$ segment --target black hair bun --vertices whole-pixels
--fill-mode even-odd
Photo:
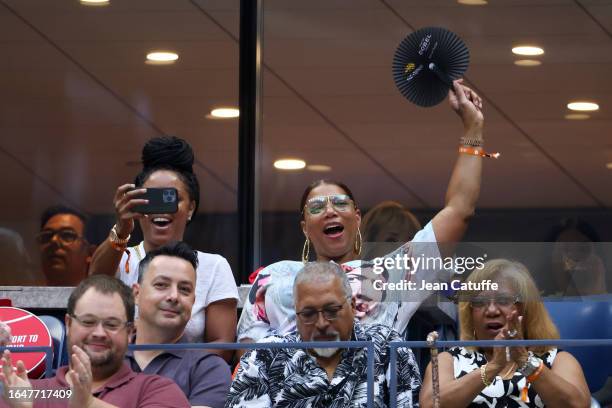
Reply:
[[[143,166],[143,170],[154,168],[167,167],[173,168],[183,172],[193,172],[194,155],[193,150],[189,143],[182,139],[174,136],[162,136],[150,139],[143,147],[141,159]]]

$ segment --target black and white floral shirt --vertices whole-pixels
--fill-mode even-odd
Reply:
[[[528,384],[528,391],[529,403],[523,402],[520,397],[521,391],[526,383],[526,379],[521,373],[516,371],[511,379],[504,380],[498,375],[493,381],[490,386],[484,388],[469,406],[471,408],[483,407],[508,408],[519,408],[544,407],[544,403],[531,385],[532,384]],[[454,370],[454,378],[458,379],[481,367],[483,365],[487,363],[484,354],[461,347],[453,347],[447,351],[453,356]],[[557,353],[557,349],[553,349],[542,355],[538,355],[543,361],[547,368],[551,368]]]
[[[356,408],[366,407],[367,397],[367,349],[345,349],[331,381],[323,368],[319,366],[314,358],[304,350],[295,349],[265,349],[253,350],[243,356],[240,362],[240,366],[230,391],[225,407],[258,407],[340,408],[345,407]],[[386,407],[389,403],[389,391],[388,386],[390,378],[388,342],[401,340],[397,332],[381,324],[363,325],[355,321],[352,340],[361,341],[372,341],[374,345],[374,407]],[[421,381],[418,368],[412,351],[406,348],[398,349],[397,362],[397,395],[398,407],[418,407],[418,394]],[[301,341],[298,333],[294,331],[284,336],[269,336],[261,342],[294,342]]]

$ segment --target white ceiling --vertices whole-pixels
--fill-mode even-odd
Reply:
[[[485,99],[486,133],[488,149],[503,152],[500,160],[486,162],[480,207],[501,208],[540,207],[607,207],[612,205],[611,172],[604,164],[612,161],[612,0],[490,0],[488,6],[461,6],[454,0],[268,0],[264,2],[264,107],[261,173],[262,209],[295,211],[304,185],[321,176],[346,181],[366,209],[382,199],[396,199],[413,208],[441,207],[461,131],[460,121],[445,104],[429,109],[418,108],[402,98],[392,82],[391,63],[396,46],[407,33],[424,26],[444,26],[460,35],[471,50],[471,63],[466,77]],[[0,89],[0,183],[4,190],[1,206],[2,223],[10,226],[21,219],[33,223],[46,205],[64,201],[91,213],[109,213],[115,187],[134,178],[143,141],[162,132],[187,138],[195,147],[202,190],[201,212],[230,212],[236,210],[238,122],[206,120],[207,111],[217,105],[238,105],[239,0],[112,0],[109,7],[84,7],[76,0],[0,0]],[[540,67],[521,68],[514,65],[510,47],[521,41],[537,42],[546,50]],[[332,165],[332,173],[295,172],[282,174],[272,168],[272,161],[282,156],[298,156],[309,163]],[[567,101],[578,98],[595,99],[602,108],[586,121],[565,121]],[[147,51],[165,48],[179,52],[179,62],[170,66],[144,65]]]

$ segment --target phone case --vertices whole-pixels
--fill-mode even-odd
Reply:
[[[133,211],[145,214],[164,214],[177,212],[178,208],[178,191],[174,188],[147,188],[146,193],[138,198],[148,199],[150,203],[134,207]]]

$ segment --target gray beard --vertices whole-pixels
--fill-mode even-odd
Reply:
[[[329,358],[335,355],[340,349],[338,348],[314,348],[313,350],[317,356],[325,358]]]
[[[317,356],[325,358],[329,358],[333,356],[340,350],[337,346],[333,348],[314,348],[312,349]],[[338,333],[336,333],[335,338],[333,341],[340,341],[340,337]],[[311,337],[311,341],[315,341],[312,339]]]

